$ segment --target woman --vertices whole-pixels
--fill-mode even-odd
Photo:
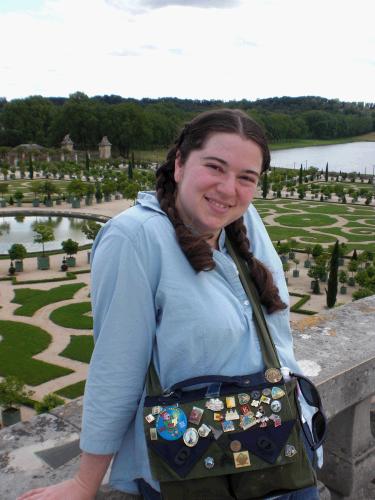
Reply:
[[[251,307],[225,243],[225,229],[246,261],[266,312],[267,322],[282,364],[298,371],[293,352],[287,305],[288,294],[281,264],[257,212],[251,204],[260,176],[270,166],[270,154],[262,129],[244,113],[238,110],[223,109],[200,114],[184,128],[164,163],[157,171],[156,194],[140,193],[135,206],[112,219],[101,231],[93,247],[92,274],[92,293],[95,345],[85,392],[81,447],[84,451],[79,472],[73,480],[23,495],[21,499],[67,498],[93,499],[112,457],[111,484],[113,488],[135,494],[140,493],[147,499],[159,499],[159,483],[151,476],[143,428],[143,407],[146,375],[151,359],[164,389],[180,380],[217,373],[230,376],[258,372],[264,368]],[[279,498],[318,499],[316,488],[312,487]]]

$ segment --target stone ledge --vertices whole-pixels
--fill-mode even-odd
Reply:
[[[367,464],[373,461],[370,438],[361,420],[366,417],[370,428],[370,415],[357,414],[356,410],[366,403],[375,392],[375,295],[308,319],[301,323],[294,332],[296,355],[311,377],[319,386],[324,404],[332,424],[337,418],[342,419],[348,430],[349,443],[341,435],[337,445],[344,450],[341,456],[328,442],[326,448],[326,462],[327,474],[333,475],[333,484],[322,481],[331,488],[332,499],[367,500],[375,497],[375,484],[371,482],[375,476],[374,469],[367,469]],[[29,489],[55,483],[73,476],[77,468],[79,457],[71,458],[73,442],[78,439],[82,407],[82,397],[73,402],[25,422],[0,431],[0,498],[14,500],[23,492]],[[69,444],[67,456],[70,460],[53,469],[35,453]],[[135,500],[139,497],[109,490],[105,485],[97,495],[97,499]],[[347,491],[354,486],[355,490],[346,495],[338,489],[346,480]],[[320,491],[321,499],[329,500],[329,493],[322,484]],[[354,424],[345,414],[346,410],[351,413]],[[361,435],[353,430],[357,421]],[[374,434],[375,414],[371,414]],[[350,473],[342,473],[347,467]],[[332,457],[333,467],[329,463]]]

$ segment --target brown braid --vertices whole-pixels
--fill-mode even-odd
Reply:
[[[247,231],[243,221],[243,216],[232,223],[228,225],[225,229],[227,235],[230,240],[235,246],[241,257],[247,262],[251,277],[258,291],[261,303],[265,306],[267,311],[269,314],[279,310],[285,309],[287,305],[281,301],[277,288],[274,283],[273,278],[271,273],[263,263],[254,257],[250,250],[250,244],[247,235]]]
[[[157,171],[156,191],[160,206],[167,215],[175,228],[177,239],[184,253],[195,271],[208,271],[214,269],[215,263],[212,256],[212,252],[211,248],[205,239],[195,234],[185,225],[180,217],[175,204],[175,198],[176,184],[174,178],[174,165],[177,149],[176,145],[168,152],[167,160]]]
[[[175,162],[178,151],[183,164],[186,160],[191,151],[202,148],[209,135],[216,132],[226,132],[238,134],[257,143],[262,151],[263,161],[262,172],[269,168],[270,160],[270,154],[264,133],[258,124],[241,110],[221,109],[200,114],[184,127],[174,146],[169,150],[166,161],[157,171],[156,178],[156,195],[162,209],[167,215],[175,229],[177,239],[182,250],[196,272],[213,270],[215,266],[211,248],[205,238],[196,234],[184,224],[176,208],[175,199],[177,186],[174,177]],[[270,271],[257,259],[250,253],[250,246],[242,216],[225,228],[229,237],[247,263],[252,277],[259,293],[261,302],[269,313],[284,309],[287,307],[281,300]]]

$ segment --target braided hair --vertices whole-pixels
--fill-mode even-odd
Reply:
[[[166,160],[158,169],[156,175],[156,195],[162,209],[166,214],[174,227],[179,245],[193,268],[196,272],[213,270],[215,266],[212,249],[204,237],[196,233],[183,222],[175,204],[177,187],[174,177],[176,155],[180,154],[181,162],[185,163],[191,151],[201,149],[210,135],[214,133],[232,133],[253,141],[258,144],[262,152],[262,173],[270,167],[270,154],[265,135],[261,127],[244,112],[240,110],[223,109],[201,113],[184,127],[172,148],[168,152]],[[240,255],[247,263],[250,274],[258,291],[261,302],[269,313],[284,309],[288,307],[281,300],[271,273],[264,264],[254,257],[250,250],[250,244],[243,218],[241,217],[225,227],[227,236],[237,249]]]

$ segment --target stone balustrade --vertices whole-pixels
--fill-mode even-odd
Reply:
[[[298,324],[294,331],[296,356],[306,374],[318,385],[329,421],[329,431],[324,453],[324,467],[319,472],[321,499],[369,500],[375,497],[375,441],[370,422],[371,399],[375,393],[375,295],[318,315],[307,317]],[[77,399],[71,403],[40,416],[0,431],[0,498],[12,500],[25,490],[57,482],[72,476],[77,467],[79,451],[78,444],[82,399]],[[111,491],[104,484],[97,499],[130,500],[138,497]]]

